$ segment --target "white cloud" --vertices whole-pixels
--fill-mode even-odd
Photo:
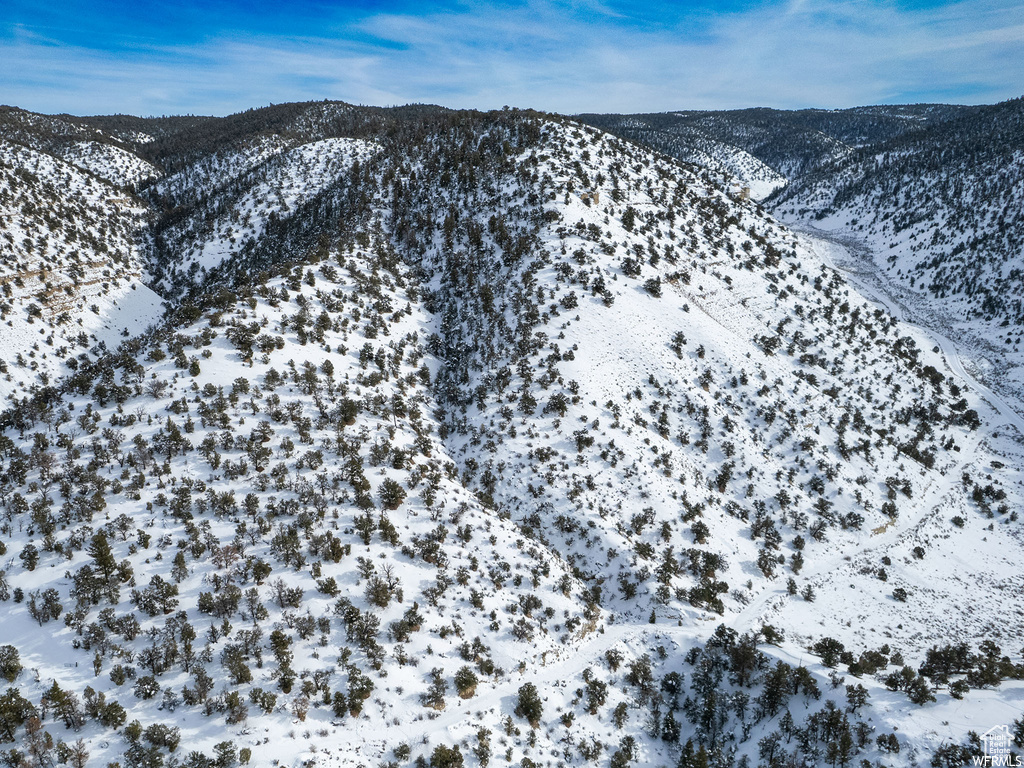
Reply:
[[[932,9],[906,9],[889,2],[797,0],[719,15],[672,16],[678,4],[666,3],[656,24],[627,18],[606,3],[534,0],[506,10],[484,3],[464,4],[458,10],[417,15],[378,14],[352,21],[340,17],[322,20],[306,37],[259,37],[223,31],[191,45],[139,46],[126,55],[62,45],[24,30],[0,44],[2,59],[17,64],[0,70],[0,92],[3,101],[39,111],[221,114],[271,102],[327,98],[374,104],[434,102],[454,107],[494,108],[507,104],[569,113],[581,111],[655,111],[682,108],[845,106],[882,102],[936,100],[978,103],[1017,96],[1024,80],[1024,29],[1017,9],[992,0],[970,0]]]

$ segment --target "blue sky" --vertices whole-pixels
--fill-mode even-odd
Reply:
[[[487,109],[510,105],[568,113],[657,111],[765,106],[792,108],[916,102],[991,103],[1024,94],[1024,5],[994,0],[879,2],[872,0],[731,0],[727,2],[626,2],[619,0],[526,0],[519,2],[375,0],[301,2],[252,0],[184,0],[162,3],[109,0],[3,0],[0,4],[0,102],[46,113],[225,114],[271,103],[328,98],[360,104],[391,105],[418,102]]]

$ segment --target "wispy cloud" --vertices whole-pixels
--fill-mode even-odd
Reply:
[[[797,0],[706,6],[669,2],[639,5],[611,0],[527,0],[501,3],[464,0],[423,10],[367,0],[359,6],[332,4],[275,6],[279,19],[253,18],[256,12],[224,0],[206,13],[204,27],[174,25],[162,33],[152,24],[85,38],[50,24],[28,24],[24,11],[6,23],[0,11],[0,100],[39,111],[221,114],[271,102],[327,98],[374,104],[432,102],[454,107],[494,108],[507,104],[569,113],[583,111],[652,111],[682,108],[729,108],[754,105],[839,107],[871,103],[921,101],[989,102],[1020,95],[1024,78],[1024,31],[1019,8],[996,0],[973,0],[915,7],[868,0]]]

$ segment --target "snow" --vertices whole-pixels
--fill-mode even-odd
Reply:
[[[196,281],[200,281],[205,274],[258,240],[263,233],[268,221],[287,218],[306,201],[311,199],[339,177],[344,175],[354,162],[363,161],[380,149],[375,143],[354,139],[337,138],[306,143],[292,149],[277,147],[270,143],[255,154],[223,161],[232,174],[249,175],[253,183],[231,208],[213,221],[188,219],[166,235],[170,239],[188,241],[194,228],[211,229],[198,246],[189,245],[173,266],[173,273],[193,274]],[[172,179],[166,183],[172,189],[178,182]],[[164,287],[170,287],[165,278]]]
[[[113,320],[104,315],[113,310],[132,334],[141,332],[159,316],[159,300],[141,284],[142,259],[139,238],[144,225],[145,207],[121,188],[54,156],[8,142],[0,142],[0,156],[8,165],[0,171],[0,223],[6,243],[0,263],[0,280],[4,285],[0,322],[6,326],[0,358],[7,370],[0,377],[0,393],[5,397],[44,377],[51,380],[67,372],[63,361],[98,342],[90,333]],[[110,155],[97,154],[93,158],[121,158],[122,151],[109,148]],[[129,295],[146,298],[127,302],[129,309],[115,309]],[[111,164],[108,169],[116,176],[132,163],[121,168]],[[141,306],[153,304],[155,311]]]
[[[92,141],[83,141],[72,144],[63,150],[62,157],[71,164],[90,172],[117,186],[135,185],[142,181],[157,178],[162,175],[156,167],[128,151],[116,146]]]
[[[468,192],[427,173],[422,146],[392,161],[374,141],[332,138],[299,144],[268,135],[236,144],[156,182],[156,194],[192,207],[168,232],[175,260],[156,289],[202,283],[202,275],[265,236],[270,217],[291,217],[350,175],[356,159],[373,178],[372,212],[358,240],[328,240],[321,252],[176,328],[164,327],[108,361],[110,381],[125,387],[121,402],[102,397],[89,380],[61,393],[47,420],[3,433],[28,456],[45,440],[61,472],[96,464],[105,509],[55,525],[47,542],[32,515],[11,512],[2,567],[12,588],[69,590],[87,557],[79,545],[102,527],[135,576],[113,608],[140,621],[143,631],[132,641],[111,629],[98,675],[76,629],[60,620],[37,626],[24,603],[4,602],[5,641],[20,648],[25,669],[16,685],[36,702],[54,680],[81,695],[87,685],[119,701],[144,725],[166,722],[181,728],[182,751],[211,751],[224,739],[254,750],[254,764],[367,765],[389,760],[402,741],[427,757],[434,745],[462,742],[466,757],[480,727],[490,728],[496,758],[585,761],[571,746],[596,737],[612,750],[625,732],[637,737],[638,764],[672,764],[679,749],[647,734],[632,691],[607,665],[606,651],[621,650],[626,663],[651,655],[657,680],[671,670],[693,675],[683,656],[708,642],[720,623],[743,633],[771,624],[787,639],[759,649],[770,659],[809,668],[825,697],[792,697],[794,718],[846,702],[808,646],[830,636],[857,653],[889,643],[914,667],[937,642],[997,640],[1016,661],[1024,608],[1020,529],[1004,511],[984,513],[970,491],[988,484],[1016,508],[1024,495],[1024,431],[1010,401],[978,380],[964,350],[864,272],[864,254],[814,235],[794,233],[712,179],[568,122],[544,121],[536,144],[473,169],[476,185]],[[176,613],[150,615],[134,606],[129,593],[168,573],[177,553],[187,558],[176,606],[196,628],[218,696],[236,688],[250,707],[247,721],[227,724],[222,712],[172,703],[192,678],[176,663],[157,678],[171,696],[142,699],[110,678],[111,669],[139,655],[164,637]],[[1024,683],[1009,680],[956,701],[940,686],[935,703],[919,708],[885,687],[881,674],[861,680],[872,696],[862,716],[877,731],[898,729],[904,752],[884,757],[869,743],[862,755],[913,766],[939,746],[1018,716]],[[84,334],[95,359],[162,318],[161,297],[141,283],[141,259],[133,249],[124,277],[85,299],[66,336]],[[229,685],[220,655],[257,622],[242,610],[223,620],[199,610],[199,593],[224,591],[229,581],[255,590],[268,613],[252,682]],[[88,201],[125,212],[124,239],[140,229],[144,208],[62,162],[8,148],[8,156],[47,179],[70,180]],[[432,667],[450,682],[476,637],[495,666],[464,701],[449,686],[442,712],[422,706]],[[699,580],[685,567],[694,549],[725,557],[714,578],[727,584],[719,612],[689,596]],[[123,737],[90,720],[80,733],[46,723],[62,739],[86,738],[93,761],[122,760]],[[374,683],[360,714],[339,718],[321,698],[350,684],[356,667]],[[380,619],[378,663],[350,635],[340,598]],[[52,328],[12,310],[3,340],[10,350],[30,350]],[[516,693],[528,681],[543,691],[545,716],[536,733],[514,713]],[[286,693],[266,635],[288,631],[299,679]],[[18,486],[34,504],[49,489],[55,515],[67,497],[38,464]],[[168,424],[179,424],[193,451],[146,458],[135,440],[154,446]],[[373,607],[366,593],[368,568],[397,577],[404,595]],[[398,545],[377,531],[362,540],[360,493],[396,527]],[[610,682],[607,703],[591,716],[576,696],[588,672]],[[507,258],[500,227],[536,235],[526,258]],[[388,632],[416,602],[424,619],[404,642]],[[758,744],[778,723],[756,723],[737,749],[756,761]],[[328,533],[352,549],[336,562],[309,545]],[[763,572],[768,535],[754,530],[760,514],[776,533],[774,575]],[[528,308],[537,314],[520,336],[533,346],[519,354],[500,328],[526,322]],[[301,608],[287,608],[273,598],[276,578],[302,594]],[[409,494],[395,510],[384,510],[379,492],[394,480]],[[418,222],[414,247],[386,225],[402,214]],[[272,562],[273,574],[261,585],[245,572],[249,557]],[[432,537],[444,540],[445,567],[416,553]],[[278,694],[277,707],[265,714],[247,696],[257,687]],[[290,531],[301,537],[301,565],[280,558]],[[980,419],[973,430],[954,417],[960,395]],[[345,398],[360,405],[356,423],[344,425],[335,414]],[[930,468],[900,449],[916,440],[935,457]],[[41,549],[39,567],[27,571],[19,555],[31,540]],[[3,395],[20,395],[37,372],[18,371]],[[404,183],[408,210],[398,211],[390,195],[394,177]],[[442,393],[437,382],[461,361],[466,375]],[[445,243],[444,216],[467,200],[459,221]],[[294,714],[304,681],[313,687],[308,715]],[[474,314],[482,283],[488,285],[492,316]],[[180,489],[191,488],[188,515],[170,511]],[[296,634],[307,616],[328,621],[304,638]],[[617,729],[610,712],[626,703],[630,726]],[[786,589],[790,577],[816,594],[813,602]],[[129,172],[113,153],[94,166]],[[123,449],[103,458],[103,443],[119,435]],[[28,225],[5,208],[20,241]],[[61,367],[48,356],[37,367],[56,376]],[[253,509],[219,509],[226,496]],[[340,594],[329,596],[319,582],[334,578]],[[332,115],[310,108],[309,126]],[[927,365],[943,375],[938,386],[923,373]]]
[[[967,366],[1018,415],[1024,413],[1024,356],[1017,327],[1020,308],[1014,279],[1021,269],[1019,246],[1020,217],[1015,201],[1020,198],[1024,154],[988,122],[996,118],[979,117],[982,132],[973,144],[954,133],[943,150],[944,161],[938,169],[924,166],[914,158],[915,148],[926,155],[929,150],[912,144],[900,149],[879,150],[874,156],[838,163],[813,176],[795,182],[772,201],[778,216],[792,226],[816,230],[849,246],[848,264],[867,282],[882,286],[910,321],[936,330],[954,345]],[[984,153],[970,149],[985,144]],[[938,140],[926,133],[924,142]]]

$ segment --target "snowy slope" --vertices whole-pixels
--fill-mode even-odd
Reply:
[[[538,405],[532,414],[521,407],[522,395],[498,394],[493,407],[452,413],[453,431],[469,436],[461,447],[485,473],[499,462],[473,445],[500,444],[503,465],[489,493],[529,520],[539,510],[545,535],[566,539],[560,550],[582,569],[594,569],[593,547],[630,553],[642,542],[650,554],[603,565],[650,599],[659,591],[655,572],[666,547],[690,527],[678,525],[680,499],[706,510],[730,566],[722,581],[736,584],[758,574],[759,547],[750,538],[751,501],[811,489],[801,504],[826,510],[828,561],[860,548],[866,530],[884,526],[902,532],[914,519],[894,522],[883,513],[890,491],[878,478],[881,466],[900,467],[912,498],[927,491],[943,474],[959,477],[975,454],[977,436],[958,426],[953,408],[943,428],[930,416],[935,446],[931,471],[894,449],[914,442],[915,431],[899,423],[921,402],[951,396],[921,379],[928,365],[951,376],[940,355],[920,350],[920,361],[906,370],[893,369],[892,347],[921,350],[889,317],[849,292],[821,258],[748,208],[719,231],[704,215],[730,202],[716,191],[703,200],[684,184],[667,182],[656,161],[635,164],[651,171],[614,177],[613,161],[592,164],[590,172],[608,175],[599,199],[614,199],[614,183],[627,198],[619,205],[594,205],[571,193],[557,211],[561,225],[539,243],[554,263],[530,265],[528,274],[498,273],[489,285],[552,285],[541,315],[544,337],[529,368],[550,371],[530,393]],[[550,135],[552,156],[561,150],[565,159],[537,169],[556,189],[579,179],[571,170],[582,156],[614,157],[607,147],[566,130]],[[565,507],[564,489],[571,489],[570,517],[597,510],[594,533],[552,530],[551,519]],[[860,432],[883,431],[887,440],[860,441],[867,458],[861,463],[839,424],[843,415],[865,420]],[[506,361],[498,357],[462,386],[466,402],[480,402],[479,385],[500,376]],[[642,265],[635,281],[621,267],[638,252],[631,244],[637,236],[659,260]],[[797,246],[776,268],[765,269],[749,236],[780,253]],[[644,617],[660,603],[672,610],[672,600],[634,601],[634,617]],[[868,384],[886,378],[893,400],[875,401]],[[764,588],[756,587],[726,596],[740,610]],[[833,341],[827,325],[845,314],[853,323]],[[765,417],[774,392],[786,397],[777,403],[786,424]],[[635,211],[635,234],[613,219],[628,207]],[[747,478],[718,482],[727,465],[742,468]],[[949,508],[961,511],[962,490],[945,488]],[[513,373],[505,387],[511,393],[532,383]],[[569,406],[551,404],[559,387],[569,387]],[[584,290],[600,280],[608,294],[603,300]],[[783,539],[801,532],[781,514]],[[504,407],[516,415],[494,425],[493,411]],[[835,412],[822,392],[843,391]],[[794,443],[810,446],[809,461],[791,448]],[[446,294],[454,288],[441,279],[431,290]],[[949,605],[929,604],[939,621]],[[660,281],[661,297],[653,296],[647,280]],[[682,202],[675,219],[658,215]],[[816,546],[811,543],[802,555],[812,565]],[[452,269],[442,250],[437,271]],[[833,359],[829,353],[841,339],[845,351]],[[512,305],[516,295],[495,294]],[[951,439],[960,450],[939,448]],[[536,489],[524,499],[522,487]],[[872,599],[886,605],[886,594]]]
[[[863,283],[839,273],[853,257],[831,243],[791,231],[709,175],[571,121],[512,111],[489,114],[290,105],[285,110],[206,123],[208,155],[160,138],[170,172],[147,189],[153,224],[137,245],[171,305],[171,320],[148,335],[114,342],[154,296],[128,280],[111,292],[124,314],[106,317],[108,340],[71,375],[0,414],[0,613],[6,622],[0,660],[26,705],[4,709],[16,747],[55,757],[36,725],[94,762],[274,765],[442,764],[456,746],[466,764],[703,764],[830,765],[855,761],[906,766],[978,753],[967,733],[1015,723],[1024,674],[1016,629],[1024,610],[1019,568],[1022,437],[1011,410],[970,379],[944,338],[893,315]],[[936,673],[933,646],[965,643],[956,671]],[[74,181],[78,168],[36,166]],[[13,209],[4,227],[27,227]]]
[[[144,205],[121,188],[77,166],[19,144],[0,142],[0,280],[3,292],[0,315],[6,326],[1,361],[0,391],[6,396],[27,384],[52,379],[67,371],[63,362],[93,347],[99,341],[111,342],[125,330],[134,335],[159,318],[162,312],[159,298],[141,285],[142,258],[138,241],[147,215]]]
[[[801,180],[770,201],[774,209],[784,219],[807,224],[858,244],[866,267],[885,276],[889,292],[920,321],[942,328],[960,344],[989,385],[1016,400],[1018,413],[1024,410],[1024,367],[1019,329],[1024,317],[1019,288],[1022,280],[1022,223],[1019,199],[1024,190],[1024,155],[1020,150],[1022,101],[1016,100],[976,110],[968,119],[951,121],[866,149]]]
[[[92,141],[90,142],[78,142],[67,147],[61,153],[61,157],[68,162],[105,180],[116,186],[133,187],[142,182],[152,180],[161,174],[156,167],[129,151],[113,144]],[[145,137],[136,137],[137,141]]]
[[[234,255],[252,249],[269,225],[293,215],[293,209],[315,196],[326,186],[378,151],[373,143],[352,139],[337,138],[312,142],[290,149],[269,139],[246,152],[217,158],[217,163],[204,162],[170,178],[156,189],[158,196],[187,188],[185,196],[199,193],[203,196],[181,221],[160,232],[162,247],[173,251],[173,262],[159,276],[158,285],[166,290],[188,279],[200,283],[206,273]],[[191,179],[198,174],[203,178],[219,180],[220,189],[204,189],[202,185],[191,185]]]

